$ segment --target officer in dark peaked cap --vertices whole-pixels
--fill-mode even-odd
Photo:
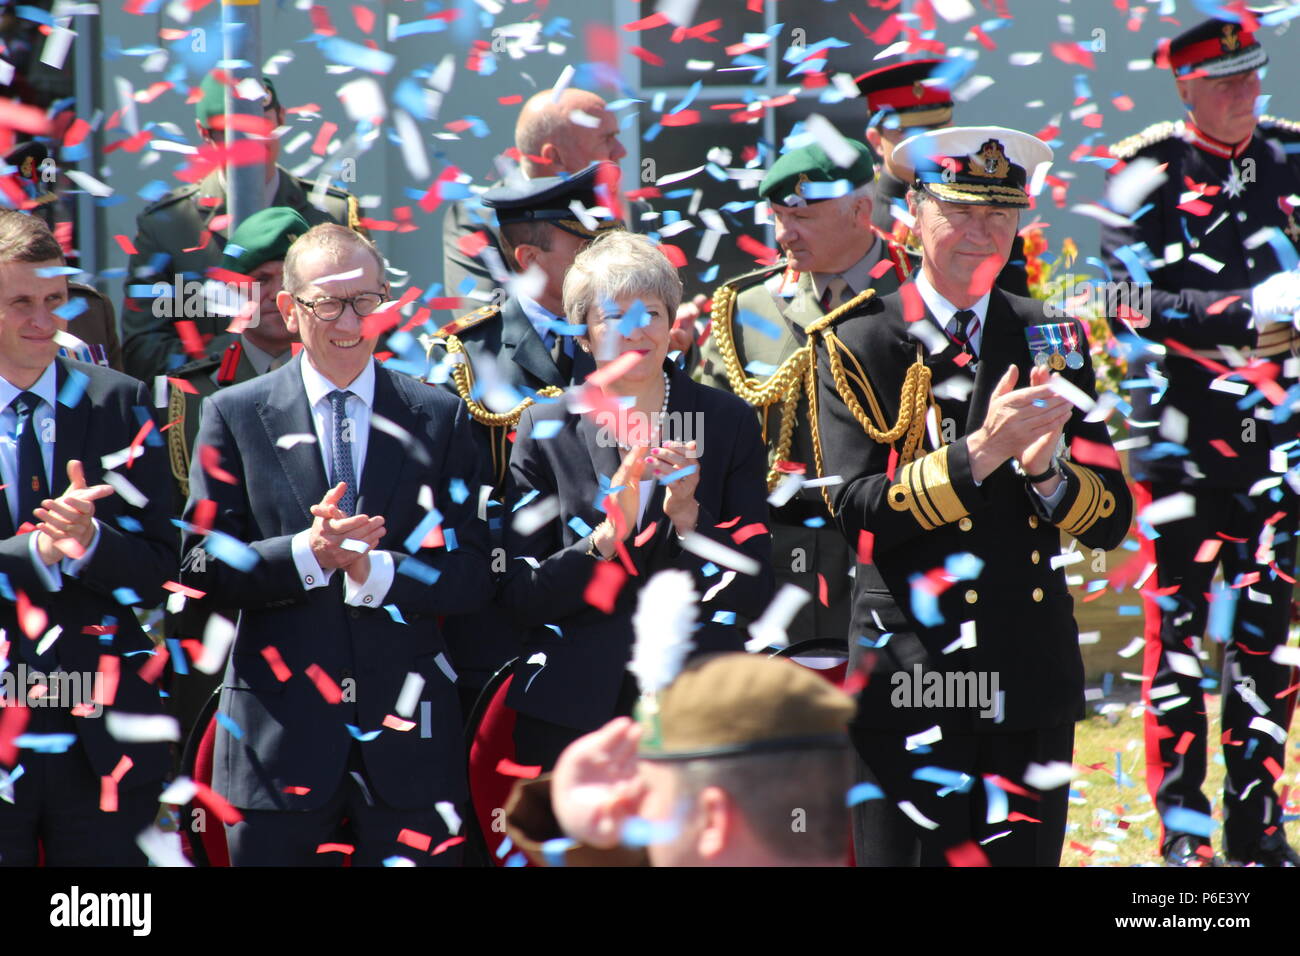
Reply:
[[[865,137],[880,159],[877,172],[873,224],[879,233],[907,249],[915,266],[919,257],[918,246],[907,225],[894,214],[896,209],[906,213],[906,194],[912,179],[911,171],[898,166],[894,157],[894,147],[905,138],[927,130],[948,127],[953,123],[954,103],[951,93],[952,61],[931,58],[903,62],[879,68],[857,76],[856,84],[866,104],[868,117]],[[1017,235],[1007,264],[997,278],[997,287],[1016,295],[1029,295],[1023,238]]]
[[[487,513],[495,554],[501,554],[504,519],[500,503],[510,451],[510,436],[524,410],[539,398],[555,398],[568,386],[585,378],[595,368],[591,356],[577,347],[573,330],[563,318],[563,279],[576,254],[598,233],[624,227],[612,215],[596,184],[602,163],[593,163],[573,176],[524,179],[501,184],[484,193],[481,201],[495,213],[514,282],[509,290],[496,290],[499,301],[470,312],[442,328],[429,347],[430,358],[450,361],[445,385],[465,402],[475,423],[480,453],[491,470],[493,487]],[[496,669],[520,651],[522,634],[505,614],[493,605],[478,614],[447,620],[445,630],[453,662],[458,669],[463,708],[468,712],[481,686]],[[505,562],[494,560],[494,572],[505,572]]]
[[[189,494],[189,470],[205,399],[221,389],[247,381],[279,367],[292,358],[292,346],[299,338],[288,330],[274,301],[282,286],[283,261],[291,244],[311,227],[297,211],[284,207],[271,207],[253,214],[229,237],[221,264],[233,286],[222,307],[227,323],[238,314],[248,323],[221,354],[192,362],[171,373],[166,437],[177,498],[176,513],[180,513]],[[174,668],[170,691],[174,711],[184,730],[190,727],[215,688],[220,685],[222,672],[210,676],[191,669],[185,674]],[[238,611],[219,611],[201,599],[186,599],[182,609],[167,617],[167,630],[170,637],[201,639],[210,613],[218,612],[232,620]]]
[[[1103,226],[1101,246],[1114,280],[1150,295],[1116,303],[1108,314],[1116,335],[1141,337],[1130,359],[1133,449],[1130,458],[1139,504],[1191,496],[1191,513],[1158,524],[1156,540],[1143,539],[1145,556],[1158,568],[1145,604],[1147,648],[1144,663],[1147,781],[1163,822],[1161,853],[1170,865],[1218,864],[1208,834],[1211,806],[1203,792],[1209,738],[1202,681],[1209,677],[1220,685],[1225,768],[1223,847],[1230,862],[1298,866],[1300,858],[1287,844],[1275,783],[1284,759],[1284,739],[1294,703],[1295,670],[1271,659],[1291,625],[1299,497],[1283,473],[1296,463],[1297,418],[1281,395],[1296,384],[1298,339],[1293,324],[1300,302],[1296,247],[1300,242],[1300,124],[1255,114],[1261,86],[1258,70],[1268,63],[1257,16],[1243,11],[1240,21],[1209,19],[1160,44],[1154,63],[1171,70],[1187,115],[1179,121],[1158,123],[1111,147],[1114,176],[1130,170],[1150,183],[1148,192],[1117,211],[1131,221]],[[1198,657],[1210,610],[1206,595],[1219,565],[1236,601],[1221,675],[1206,673]],[[1261,376],[1269,380],[1273,401],[1255,391]]]
[[[1002,292],[993,282],[1011,249],[1033,171],[1053,154],[1043,142],[1022,132],[998,127],[949,127],[908,138],[896,147],[902,165],[916,172],[907,202],[922,249],[922,267],[898,293],[870,299],[808,327],[816,342],[817,424],[825,471],[842,479],[827,491],[838,529],[858,553],[850,634],[853,665],[868,676],[850,732],[868,777],[884,794],[853,808],[859,864],[940,866],[985,861],[992,865],[1057,866],[1066,832],[1067,787],[1035,775],[1031,766],[1071,762],[1074,722],[1084,715],[1084,672],[1064,569],[1052,566],[1064,531],[1086,548],[1113,548],[1123,540],[1131,519],[1131,499],[1104,423],[1090,420],[1052,387],[1053,374],[1087,396],[1096,396],[1086,332],[1078,321],[1045,320],[1042,302]]]
[[[232,341],[227,316],[175,314],[187,299],[175,291],[178,275],[188,282],[203,282],[209,267],[220,265],[228,234],[224,168],[218,168],[199,182],[174,190],[147,207],[137,220],[135,251],[129,259],[122,316],[123,347],[126,372],[146,381],[188,362],[175,322],[192,320],[208,354],[218,354]],[[295,176],[276,163],[279,145],[268,132],[264,208],[281,206],[295,210],[311,225],[333,221],[364,232],[356,199],[342,189],[328,186],[317,200],[314,182]],[[223,144],[224,93],[229,78],[219,71],[205,76],[196,106],[196,124],[205,145]],[[270,80],[262,79],[265,90],[262,105],[269,128],[284,126],[286,116]],[[156,296],[154,287],[167,290]]]

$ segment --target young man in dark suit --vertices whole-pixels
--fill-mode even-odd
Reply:
[[[20,212],[0,211],[0,483],[0,670],[6,696],[0,727],[0,865],[50,865],[142,865],[145,859],[135,840],[152,822],[168,761],[167,728],[146,728],[143,740],[131,741],[118,715],[156,716],[162,713],[152,643],[136,621],[132,606],[159,604],[164,582],[175,576],[177,552],[169,515],[165,449],[154,425],[148,394],[142,384],[110,370],[57,356],[69,294],[61,248],[43,222]]]
[[[1086,335],[1077,321],[1046,318],[1043,303],[1004,293],[993,284],[1011,248],[1030,175],[1052,152],[1034,136],[996,127],[952,127],[904,140],[896,152],[917,175],[908,199],[923,251],[921,271],[900,292],[863,304],[832,327],[819,330],[818,420],[825,473],[843,477],[829,494],[837,524],[859,556],[850,640],[856,666],[868,676],[851,733],[868,775],[884,795],[854,808],[859,865],[1057,865],[1065,834],[1068,779],[1049,784],[1054,772],[1030,769],[1072,760],[1073,723],[1083,716],[1083,670],[1072,603],[1063,569],[1053,564],[1064,531],[1086,549],[1110,549],[1122,542],[1131,518],[1132,502],[1103,421],[1090,422],[1065,396],[1084,404],[1096,397]]]
[[[486,529],[476,515],[480,470],[465,406],[451,395],[377,365],[372,316],[388,298],[382,260],[374,245],[345,227],[324,223],[297,240],[286,255],[279,309],[304,344],[301,355],[274,372],[215,394],[206,401],[190,474],[183,581],[210,594],[215,605],[241,610],[220,703],[213,786],[242,812],[243,820],[226,827],[234,865],[332,865],[342,860],[339,852],[317,852],[322,843],[353,845],[353,864],[376,865],[399,856],[418,865],[450,865],[458,861],[451,808],[467,796],[457,693],[437,617],[476,610],[491,595]]]

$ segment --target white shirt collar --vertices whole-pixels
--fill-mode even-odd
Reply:
[[[548,333],[553,333],[555,330],[551,323],[560,319],[527,295],[517,292],[516,296],[523,311],[528,320],[544,343]]]
[[[259,375],[263,374],[269,370],[272,364],[278,357],[269,353],[257,346],[246,337],[241,337],[241,344],[245,355],[255,371]]]
[[[959,309],[936,291],[926,276],[924,267],[915,272],[915,285],[929,311],[938,322],[941,328],[948,329],[953,323],[953,316]],[[979,318],[981,332],[985,321],[991,294],[991,289],[968,308]]]
[[[310,406],[314,406],[338,387],[322,375],[312,364],[308,355],[304,352],[300,365],[302,377]],[[347,386],[347,390],[362,401],[368,409],[373,407],[375,380],[375,362],[372,358],[366,365],[361,373]]]
[[[15,398],[23,391],[28,391],[36,395],[52,409],[56,409],[57,391],[57,381],[56,362],[51,362],[34,385],[26,390],[18,388],[4,378],[0,376],[0,411],[8,409]]]

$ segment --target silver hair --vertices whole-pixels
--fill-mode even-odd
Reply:
[[[670,319],[675,315],[682,298],[682,283],[675,268],[657,246],[647,237],[615,229],[602,234],[576,256],[564,279],[563,294],[566,321],[575,324],[587,323],[590,312],[605,302],[615,302],[625,298],[646,300],[652,297],[662,301]]]

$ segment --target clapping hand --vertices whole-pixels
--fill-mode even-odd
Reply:
[[[363,582],[369,575],[369,550],[373,549],[386,532],[383,516],[372,517],[362,514],[347,516],[337,506],[346,491],[346,483],[340,482],[326,493],[320,503],[311,506],[310,511],[314,518],[310,531],[310,543],[312,554],[322,569],[344,569],[354,581]],[[348,539],[366,545],[366,554],[342,546]]]
[[[95,529],[95,501],[114,493],[113,486],[106,484],[87,487],[82,461],[70,460],[67,465],[69,486],[62,495],[54,499],[46,499],[33,513],[40,523],[36,526],[38,552],[45,565],[53,565],[64,557],[76,559],[81,557],[94,539]]]

